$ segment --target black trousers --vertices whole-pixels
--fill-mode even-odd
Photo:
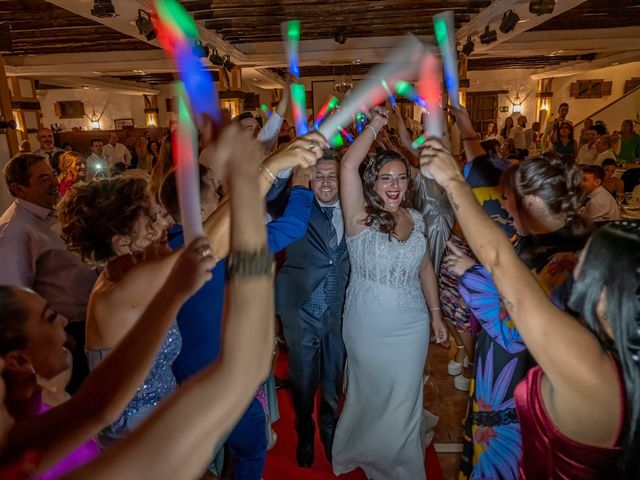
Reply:
[[[319,427],[322,441],[331,445],[337,421],[337,412],[342,380],[345,355],[345,350],[342,338],[342,314],[332,314],[328,309],[318,318],[301,309],[298,314],[291,317],[283,316],[282,321],[285,338],[289,349],[289,377],[296,416],[296,428],[300,441],[312,444],[315,427],[313,417],[316,389],[320,386]]]
[[[85,321],[73,322],[68,323],[65,329],[70,338],[66,346],[71,352],[73,360],[73,366],[71,378],[66,390],[71,394],[75,393],[79,388],[89,373],[89,369],[87,360],[84,349],[85,345]]]

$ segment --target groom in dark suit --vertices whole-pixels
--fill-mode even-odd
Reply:
[[[331,449],[337,418],[337,411],[345,353],[342,337],[342,313],[350,267],[344,232],[344,226],[339,197],[339,157],[329,150],[317,163],[315,177],[311,183],[315,199],[307,232],[304,237],[286,249],[286,259],[276,280],[276,309],[281,318],[285,337],[289,350],[289,378],[291,383],[298,438],[296,457],[299,467],[310,467],[314,460],[314,401],[317,388],[321,384],[319,428],[326,456],[331,463]]]

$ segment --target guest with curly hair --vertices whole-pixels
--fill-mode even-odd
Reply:
[[[174,222],[151,193],[146,180],[124,176],[76,186],[71,194],[64,198],[59,208],[63,237],[69,249],[78,253],[85,261],[106,266],[94,287],[87,313],[87,333],[86,348],[90,362],[95,366],[118,342],[147,305],[175,263],[177,252],[172,253],[168,245],[167,230]],[[180,334],[175,324],[167,336],[155,365],[122,417],[99,435],[98,439],[103,446],[124,436],[144,418],[164,398],[176,388],[176,381],[170,367],[180,350]],[[254,162],[258,169],[259,146],[236,127],[229,127],[223,133],[216,148],[213,144],[205,150],[218,162],[225,162],[231,155],[233,162]],[[317,134],[311,134],[311,139],[300,139],[266,160],[262,168],[275,171],[301,164],[313,164],[320,153],[324,140]],[[204,223],[204,233],[211,241],[214,255],[218,261],[227,255],[229,247],[229,202],[224,202]],[[269,175],[261,175],[261,192],[265,194],[272,181]],[[310,141],[315,145],[313,149],[305,148]]]

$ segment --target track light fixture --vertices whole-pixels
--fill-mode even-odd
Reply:
[[[235,65],[231,62],[231,58],[230,55],[225,55],[224,57],[224,61],[223,66],[226,70],[231,71],[234,67]]]
[[[112,4],[112,0],[94,0],[94,5],[91,11],[91,15],[100,18],[109,18],[117,16],[114,5]]]
[[[214,49],[212,53],[211,53],[209,57],[209,61],[215,66],[224,66],[225,60],[225,58],[218,53],[217,49]]]
[[[0,128],[1,130],[8,129],[13,129],[13,130],[17,129],[17,124],[16,120],[12,118],[9,120],[4,120],[4,118],[0,117]]]
[[[470,56],[473,51],[474,51],[475,45],[470,36],[467,39],[466,43],[462,46],[461,52],[466,56]]]
[[[553,11],[557,0],[531,0],[529,3],[529,12],[538,15],[551,14]]]
[[[487,25],[483,34],[481,34],[479,38],[481,43],[486,45],[494,42],[497,41],[497,32],[494,30],[490,30],[490,26],[488,25]]]
[[[139,33],[144,36],[147,41],[153,41],[157,36],[157,31],[152,23],[150,13],[140,9],[138,11],[138,16],[135,22],[137,28]]]
[[[516,13],[511,10],[506,11],[504,14],[499,28],[501,32],[506,34],[515,29],[516,26],[520,19],[520,18]]]
[[[205,58],[209,57],[210,51],[210,47],[207,45],[202,44],[202,42],[198,41],[194,44],[193,49],[193,53],[196,57],[201,58]]]
[[[346,29],[343,27],[337,27],[335,31],[334,37],[334,41],[337,43],[341,44],[345,44],[347,38],[346,33]]]

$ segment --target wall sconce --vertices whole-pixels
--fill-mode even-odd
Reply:
[[[146,120],[146,126],[149,127],[157,127],[158,123],[157,113],[147,113],[145,114]]]
[[[97,121],[91,121],[91,128],[94,130],[100,130],[100,125],[99,120],[95,120]]]

